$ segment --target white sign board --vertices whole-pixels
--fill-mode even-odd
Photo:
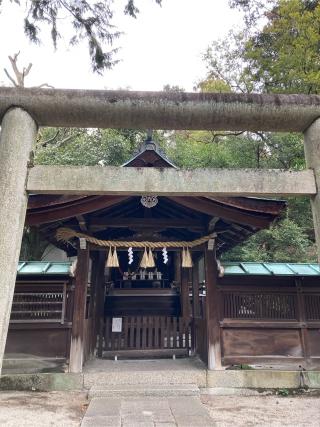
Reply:
[[[122,332],[122,318],[112,318],[112,332]]]

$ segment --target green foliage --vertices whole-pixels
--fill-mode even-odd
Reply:
[[[203,56],[208,71],[207,80],[212,81],[224,82],[226,88],[225,92],[233,91],[246,93],[254,91],[254,82],[247,72],[247,65],[244,60],[245,50],[245,45],[247,38],[246,32],[238,32],[230,31],[227,37],[222,40],[214,41],[207,49]]]
[[[113,0],[105,0],[101,1],[87,0],[76,1],[72,0],[36,0],[26,0],[24,3],[19,0],[12,0],[19,5],[22,3],[25,8],[24,30],[28,39],[34,43],[40,43],[41,35],[41,28],[45,27],[49,27],[53,44],[56,49],[59,38],[66,38],[67,32],[71,30],[72,34],[69,42],[71,46],[78,44],[81,40],[86,40],[88,44],[90,58],[93,71],[98,72],[111,68],[119,61],[115,59],[117,49],[104,50],[106,46],[112,46],[115,40],[122,34],[117,31],[112,23],[113,15]],[[125,4],[124,13],[136,18],[139,11],[135,4],[135,0],[127,0]],[[66,31],[62,34],[60,24],[62,19],[69,24]],[[154,0],[157,4],[161,5],[162,0]],[[2,5],[0,12],[4,9]],[[0,0],[0,8],[2,3]]]
[[[299,170],[304,168],[305,164],[302,136],[298,134],[255,134],[239,132],[239,134],[210,132],[206,131],[183,131],[174,133],[174,143],[169,144],[167,149],[169,156],[178,166],[190,168],[203,167],[249,168],[275,168]]]
[[[319,93],[320,87],[319,58],[319,45],[320,5],[319,1],[307,0],[272,0],[268,1],[254,0],[230,0],[230,6],[240,8],[244,13],[245,30],[240,32],[231,32],[228,43],[224,40],[217,43],[218,60],[209,48],[205,58],[212,73],[216,73],[220,69],[220,75],[229,75],[231,69],[235,72],[237,81],[252,81],[251,90],[279,93],[300,93],[315,94]],[[235,58],[242,63],[241,68],[235,67],[230,59]],[[226,42],[230,45],[230,49],[226,50]],[[234,41],[241,39],[238,44]]]
[[[310,2],[299,0],[279,0],[262,31],[250,37],[247,43],[245,57],[248,63],[248,67],[246,71],[263,90],[269,92],[308,93],[319,93],[320,87],[319,58],[319,37],[320,15],[320,3],[311,6]]]
[[[177,85],[172,85],[166,84],[165,86],[164,84],[163,91],[166,92],[185,92],[184,88],[181,87]]]
[[[241,260],[242,261],[273,262],[307,262],[314,261],[316,257],[314,244],[310,240],[301,227],[292,220],[287,218],[274,225],[270,229],[261,231],[250,238],[242,245],[238,246],[224,255],[223,259],[229,261]]]
[[[130,130],[119,130],[109,129],[105,130],[65,129],[60,129],[60,134],[55,138],[55,131],[51,128],[42,130],[41,139],[38,143],[35,152],[35,163],[39,164],[72,165],[85,165],[89,166],[96,165],[120,165],[130,158],[137,146],[142,142],[143,134],[142,132]]]
[[[284,397],[288,397],[290,395],[290,391],[288,389],[284,388],[280,389],[279,389],[277,393],[280,396]]]
[[[244,18],[244,29],[230,32],[228,37],[222,40],[213,42],[204,55],[208,71],[208,79],[218,79],[235,91],[247,93],[252,91],[280,93],[319,93],[320,86],[319,57],[320,33],[320,1],[304,0],[229,0],[230,6],[242,10]],[[261,231],[244,243],[225,255],[225,259],[232,260],[263,261],[316,261],[314,234],[309,198],[289,198],[287,216],[269,230]],[[231,140],[233,155],[220,146],[231,142],[229,137],[220,138],[219,143],[220,147],[212,150],[225,153],[221,157],[229,167],[248,167],[277,168],[299,170],[305,167],[302,136],[295,134],[273,134],[259,133],[255,135],[245,134],[238,138],[242,144],[237,148],[237,143]],[[216,134],[211,142],[217,142]]]
[[[201,92],[205,92],[222,93],[231,92],[231,87],[222,79],[208,78],[199,82],[198,83],[195,88],[196,90],[200,90]]]

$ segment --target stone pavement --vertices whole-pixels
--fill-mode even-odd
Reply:
[[[215,425],[206,408],[201,402],[199,397],[189,396],[180,396],[178,397],[145,397],[93,398],[81,423],[81,427],[171,427],[194,427],[213,426]]]

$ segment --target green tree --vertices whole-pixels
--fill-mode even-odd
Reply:
[[[230,32],[229,37],[211,44],[203,56],[208,68],[208,79],[218,79],[223,81],[235,91],[242,92],[305,93],[319,93],[320,75],[319,63],[320,25],[320,1],[302,0],[229,0],[231,7],[238,7],[244,14],[244,29]],[[263,259],[276,260],[315,260],[314,241],[314,233],[309,198],[289,198],[287,217],[267,231],[259,232],[245,243],[232,251],[228,256],[244,259],[259,260]],[[278,168],[299,170],[305,167],[302,136],[297,134],[273,134],[259,133],[255,136],[243,135],[238,139],[253,138],[255,142],[256,167]],[[244,144],[240,158],[250,157],[251,153]],[[295,243],[299,251],[293,252],[290,240]],[[278,246],[269,245],[269,240]],[[286,236],[291,236],[289,242]],[[255,159],[251,158],[250,163]],[[284,244],[280,244],[283,239]]]
[[[241,47],[234,44],[229,56],[233,56],[240,53],[242,61],[242,69],[241,78],[245,80],[252,80],[254,89],[266,92],[287,93],[297,93],[318,94],[320,89],[319,33],[320,19],[320,1],[304,0],[280,0],[276,1],[244,0],[230,0],[231,6],[240,8],[244,13],[244,17],[247,28],[241,34],[243,35]],[[232,33],[229,37],[233,40],[239,37],[239,33]],[[226,42],[220,42],[220,48]]]
[[[295,221],[286,218],[279,224],[273,225],[270,229],[261,231],[254,235],[243,244],[236,247],[232,250],[223,255],[223,260],[229,260],[272,262],[308,262],[316,260],[315,246],[310,241],[307,236]]]
[[[126,129],[121,130],[109,129],[94,129],[90,130],[82,129],[58,129],[58,131],[51,128],[41,129],[40,138],[36,146],[34,159],[36,164],[75,165],[85,165],[89,166],[98,165],[120,165],[126,161],[134,152],[143,140],[145,136],[145,132]]]
[[[83,0],[79,1],[69,0],[27,0],[23,2],[19,0],[10,0],[11,3],[15,3],[25,8],[24,29],[26,35],[30,41],[39,44],[41,39],[41,30],[45,27],[50,29],[51,36],[55,49],[59,39],[68,37],[71,46],[77,44],[83,40],[87,40],[89,53],[93,71],[98,72],[112,68],[118,61],[115,57],[118,50],[115,48],[105,49],[112,46],[115,40],[119,38],[121,34],[114,26],[112,22],[114,13],[113,4],[113,0]],[[124,13],[136,19],[139,12],[134,0],[126,0],[124,9]],[[4,3],[0,0],[0,12],[5,13],[6,8],[10,6]],[[61,25],[62,20],[70,24],[62,30]],[[162,0],[154,0],[157,4],[161,5]]]

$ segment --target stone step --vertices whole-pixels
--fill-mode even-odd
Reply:
[[[88,374],[84,374],[84,382],[85,388],[89,389],[94,385],[99,385],[103,387],[107,387],[110,385],[147,385],[151,384],[158,385],[167,385],[196,384],[200,387],[206,387],[206,376],[205,371],[200,373],[186,372],[178,371],[174,372],[160,371],[155,371],[153,372],[123,372]]]
[[[158,385],[152,384],[147,385],[128,384],[124,385],[111,385],[107,386],[95,385],[91,388],[88,394],[89,398],[116,397],[134,397],[141,396],[164,397],[187,396],[199,396],[200,392],[199,387],[195,384],[186,384],[166,385],[162,384]]]
[[[120,386],[121,385],[143,385],[147,386],[152,385],[169,385],[194,384],[200,387],[206,387],[207,375],[205,367],[199,360],[192,358],[186,359],[172,360],[159,360],[155,359],[149,360],[130,360],[116,361],[97,359],[90,361],[86,364],[83,376],[85,389],[89,390],[93,386],[101,385],[101,388],[108,388],[112,385]]]
[[[136,396],[134,397],[96,397],[91,400],[81,424],[81,427],[96,427],[100,426],[109,427],[153,427],[157,426],[166,427],[207,427],[217,425],[213,421],[204,405],[201,402],[199,396],[178,396],[164,397]]]

